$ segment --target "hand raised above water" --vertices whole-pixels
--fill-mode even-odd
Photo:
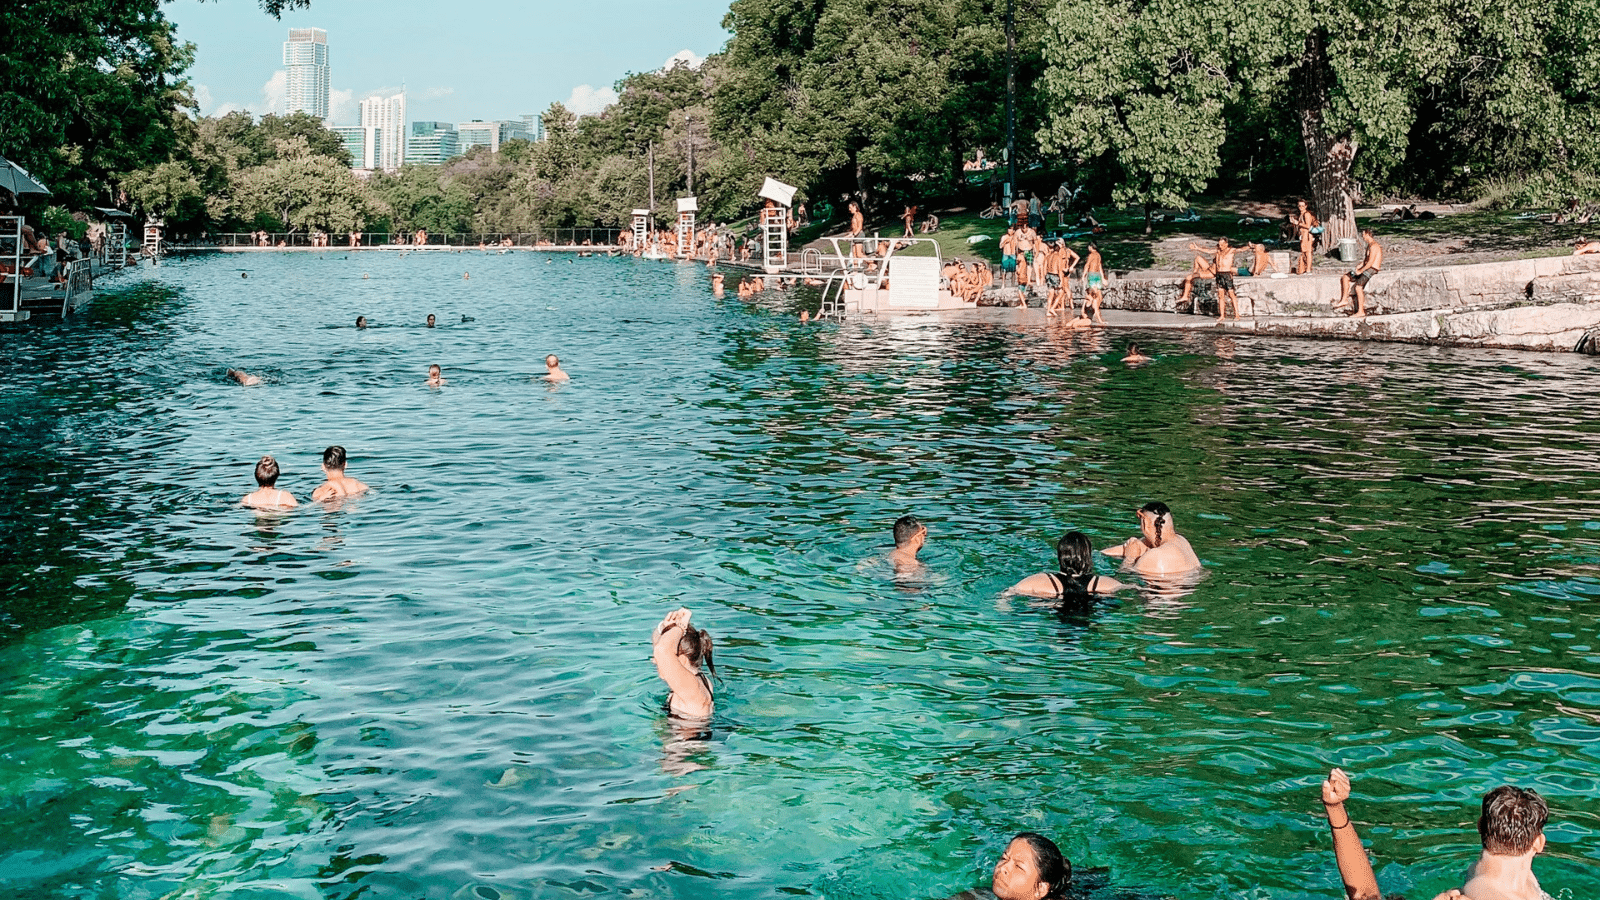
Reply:
[[[1349,776],[1339,768],[1333,768],[1322,786],[1322,802],[1327,806],[1342,805],[1350,796],[1351,792]]]

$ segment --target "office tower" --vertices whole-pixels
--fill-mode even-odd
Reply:
[[[544,140],[544,129],[542,116],[535,114],[525,114],[520,117],[523,129],[526,133],[526,139],[537,142]]]
[[[381,129],[374,126],[354,125],[356,126],[329,126],[331,130],[340,137],[351,157],[351,168],[359,170],[371,170],[377,168],[379,145],[382,136]]]
[[[376,142],[375,167],[388,172],[397,171],[405,160],[407,130],[405,126],[406,108],[406,94],[402,93],[389,97],[374,97],[361,101],[361,126],[378,130],[374,136]]]
[[[330,69],[326,30],[314,28],[289,29],[288,40],[283,46],[283,62],[287,72],[286,113],[305,112],[322,120],[329,117]]]
[[[411,122],[405,157],[406,164],[438,165],[458,155],[458,135],[454,126],[448,123],[429,121]]]
[[[458,135],[459,153],[465,154],[474,147],[487,146],[491,152],[497,152],[501,141],[501,122],[474,120],[472,122],[459,124],[456,129]]]

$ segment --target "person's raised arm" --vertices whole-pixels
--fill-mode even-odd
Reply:
[[[652,636],[652,660],[656,667],[659,675],[672,692],[694,696],[702,689],[693,673],[679,662],[677,648],[684,631],[689,626],[690,610],[680,608],[668,614],[656,627]]]
[[[1350,783],[1348,775],[1338,768],[1333,768],[1322,786],[1322,801],[1331,832],[1337,866],[1349,900],[1382,900],[1371,864],[1364,847],[1344,805],[1350,794]]]

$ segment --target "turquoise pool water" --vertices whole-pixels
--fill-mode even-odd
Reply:
[[[1539,788],[1555,810],[1539,875],[1553,895],[1583,899],[1600,893],[1600,423],[1600,368],[1592,358],[1158,334],[1133,335],[1160,358],[1130,371],[1103,338],[1031,326],[896,319],[802,328],[788,315],[796,300],[714,300],[700,268],[606,259],[329,253],[194,259],[104,295],[83,321],[3,332],[9,372],[0,389],[0,830],[0,894],[80,898],[944,897],[981,882],[1013,831],[1054,834],[1079,866],[1108,866],[1113,885],[1145,896],[1342,897],[1316,802],[1321,773],[1339,764],[1355,775],[1355,811],[1386,891],[1428,899],[1475,857],[1477,797],[1504,780]],[[1075,527],[1105,545],[1132,533],[1134,506],[1166,500],[1211,573],[1188,595],[1130,592],[1077,618],[1000,594],[1017,578],[1047,567],[1054,538]],[[722,681],[711,739],[669,727],[646,643],[654,622],[680,604],[714,634]],[[370,497],[261,519],[235,506],[263,452],[278,456],[285,486],[305,500],[327,444],[344,443]],[[930,526],[926,576],[897,582],[881,559],[892,519],[911,510]],[[556,388],[533,380],[546,352],[559,352],[574,381]],[[266,377],[252,389],[225,380],[229,365]],[[438,391],[422,384],[435,361],[450,382]]]

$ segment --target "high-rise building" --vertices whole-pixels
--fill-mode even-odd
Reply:
[[[372,170],[378,168],[378,157],[383,130],[375,126],[354,125],[356,126],[329,126],[331,130],[340,137],[351,157],[351,168],[358,170]]]
[[[523,129],[526,133],[526,139],[537,142],[544,140],[544,129],[542,116],[535,114],[525,114],[520,117]]]
[[[288,30],[288,41],[283,44],[283,63],[287,70],[286,113],[305,112],[324,120],[329,117],[330,69],[326,30],[316,28],[297,28]]]
[[[458,155],[458,135],[454,126],[449,123],[430,121],[411,122],[405,157],[405,164],[438,165]]]
[[[460,153],[464,154],[478,146],[487,146],[491,152],[498,152],[501,139],[501,122],[474,120],[472,122],[459,124],[456,128]]]
[[[405,161],[407,130],[405,126],[406,110],[406,94],[402,93],[389,97],[374,97],[363,100],[360,105],[361,126],[377,130],[374,137],[376,144],[373,167],[389,172],[397,171]]]

